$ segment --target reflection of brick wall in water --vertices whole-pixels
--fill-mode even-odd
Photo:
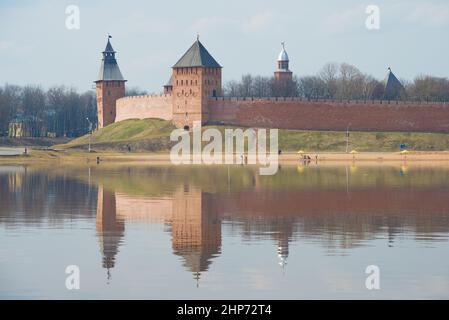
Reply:
[[[331,247],[354,247],[360,245],[361,241],[374,238],[377,234],[387,236],[390,244],[394,242],[396,235],[404,230],[426,239],[439,239],[439,234],[448,232],[449,206],[447,199],[447,191],[440,188],[416,189],[371,189],[340,190],[295,190],[282,192],[257,190],[240,193],[222,194],[211,194],[209,200],[209,211],[220,217],[226,216],[229,220],[242,222],[242,231],[248,230],[252,235],[256,235],[260,232],[268,233],[278,241],[278,249],[280,257],[288,255],[288,241],[293,237],[300,235],[310,240],[319,238],[321,242]],[[290,230],[287,225],[281,222],[292,219],[291,225],[296,224],[295,231]]]
[[[129,195],[117,192],[115,195],[116,202],[117,214],[120,218],[128,222],[162,223],[164,223],[171,220],[173,208],[173,198],[168,196],[163,196],[155,198],[149,198],[145,196],[137,195]]]
[[[240,193],[222,194],[213,194],[209,196],[209,210],[220,217],[224,214],[234,217],[249,217],[253,216],[274,217],[316,217],[329,215],[342,216],[348,214],[392,216],[403,216],[415,219],[420,216],[427,218],[432,214],[436,216],[441,215],[449,216],[449,202],[447,198],[447,191],[439,188],[419,189],[396,189],[392,188],[376,189],[328,190],[297,190],[277,192],[273,191],[255,190]]]
[[[104,222],[106,215],[111,221],[113,210],[107,206],[116,208],[117,220],[133,222],[164,223],[170,227],[172,236],[172,246],[174,254],[181,256],[184,261],[184,266],[194,273],[206,271],[213,257],[221,251],[221,222],[214,213],[209,212],[208,205],[208,195],[203,194],[200,190],[186,185],[175,192],[170,196],[151,198],[140,196],[131,196],[119,193],[111,194],[105,191],[100,187],[97,217],[97,230],[101,228],[106,224],[110,230],[115,224]]]
[[[346,130],[349,124],[351,130],[384,131],[408,131],[449,132],[449,105],[436,103],[430,104],[422,103],[390,102],[361,102],[352,101],[348,103],[338,102],[312,102],[289,98],[271,99],[231,98],[218,98],[209,102],[210,122],[230,124],[241,126],[287,129],[322,130]]]

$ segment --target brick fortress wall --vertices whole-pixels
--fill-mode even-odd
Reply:
[[[349,124],[351,130],[370,131],[410,131],[433,132],[449,132],[449,103],[428,103],[385,101],[358,101],[340,102],[324,100],[312,101],[302,100],[298,98],[268,98],[264,99],[240,98],[219,98],[210,100],[209,107],[210,123],[227,124],[240,126],[288,129],[317,130],[326,130],[345,131]]]
[[[349,101],[344,102],[323,100],[313,101],[302,100],[298,98],[225,98],[219,97],[209,99],[209,123],[216,124],[226,124],[247,127],[257,127],[308,130],[326,130],[345,131],[349,124],[350,130],[371,131],[409,131],[432,132],[449,132],[449,103],[429,103],[385,101]],[[166,120],[172,120],[173,114],[172,95],[160,95],[158,96],[145,96],[127,97],[117,100],[117,113],[116,122],[129,119],[160,118]]]
[[[172,95],[168,94],[161,95],[128,96],[117,100],[116,107],[116,117],[115,122],[124,121],[122,120],[131,119],[159,118],[166,120],[172,120]]]

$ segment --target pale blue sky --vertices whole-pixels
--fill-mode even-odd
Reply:
[[[285,40],[292,71],[299,76],[314,74],[327,62],[348,62],[380,79],[384,76],[389,65],[399,78],[412,79],[419,74],[431,74],[444,77],[449,77],[449,0],[381,0],[359,1],[354,0],[324,1],[280,0],[275,1],[247,0],[206,1],[202,0],[181,1],[177,0],[163,1],[60,1],[22,1],[0,0],[0,83],[53,85],[63,84],[83,90],[89,89],[96,77],[108,32],[113,35],[112,43],[121,69],[130,86],[136,86],[157,93],[169,77],[170,68],[192,43],[198,31],[204,45],[224,68],[223,74],[224,80],[237,79],[246,73],[269,75],[274,71],[276,58],[280,50],[280,42]],[[371,4],[379,5],[381,12],[381,30],[371,31],[365,28],[366,7]],[[65,9],[70,3],[80,7],[80,30],[67,30]]]

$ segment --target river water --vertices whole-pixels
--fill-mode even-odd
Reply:
[[[16,166],[0,165],[0,298],[5,299],[119,299],[289,299],[316,298],[333,299],[449,298],[449,168],[440,167],[338,166],[282,166],[275,176],[260,176],[257,168],[238,166],[181,166],[115,165],[102,164],[98,166]],[[66,273],[67,266],[75,266],[79,272],[79,289],[68,290],[65,282],[71,273]],[[366,280],[374,275],[379,288],[372,288]],[[374,266],[376,273],[366,273],[368,266]]]

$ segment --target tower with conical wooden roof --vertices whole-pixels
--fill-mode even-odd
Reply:
[[[102,128],[112,123],[114,123],[116,115],[116,100],[125,96],[125,84],[126,80],[123,78],[115,57],[116,52],[114,50],[110,42],[111,35],[109,36],[105,50],[102,52],[103,56],[96,82],[97,111],[98,117],[98,128]]]
[[[208,103],[211,98],[222,95],[222,68],[207,50],[200,41],[199,36],[193,44],[172,68],[172,78],[171,78],[173,102],[173,121],[176,126],[188,130],[192,128],[193,122],[198,121],[203,124],[207,122],[209,118],[209,114]]]

